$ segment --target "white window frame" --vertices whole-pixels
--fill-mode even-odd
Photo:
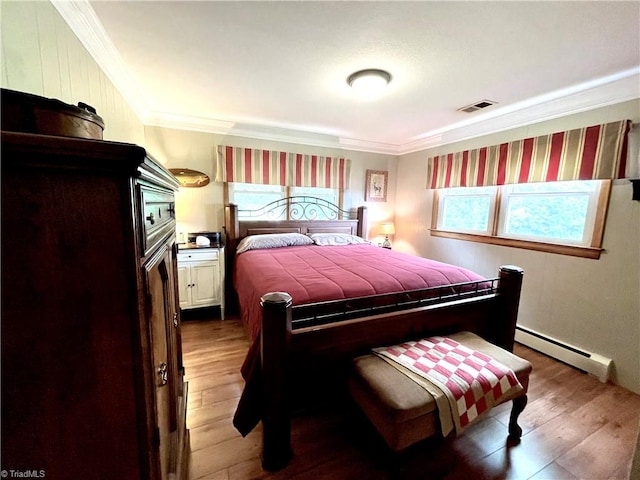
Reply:
[[[444,213],[438,216],[437,221],[437,230],[448,230],[444,224],[446,218],[447,200],[457,197],[458,198],[462,197],[470,199],[477,198],[489,199],[487,226],[485,230],[480,230],[468,228],[459,228],[452,230],[457,232],[484,235],[491,235],[494,228],[496,210],[497,194],[497,187],[470,187],[468,188],[454,188],[443,190],[439,197],[439,202],[438,211]]]
[[[439,213],[443,211],[443,205],[449,195],[464,195],[464,192],[453,192],[460,189],[443,189],[434,191],[431,231],[432,236],[458,239],[513,247],[597,259],[603,250],[602,245],[606,215],[611,188],[612,180],[599,180],[597,184],[597,188],[590,193],[589,204],[583,239],[577,242],[538,237],[529,237],[505,233],[505,213],[509,199],[519,194],[513,193],[513,188],[506,186],[494,187],[496,191],[496,199],[493,208],[493,224],[490,232],[472,232],[459,229],[443,229]]]
[[[539,241],[556,244],[564,244],[588,247],[592,246],[593,236],[593,225],[596,219],[597,208],[601,185],[600,181],[593,181],[593,190],[581,192],[572,191],[571,189],[559,190],[552,192],[541,191],[537,192],[521,193],[516,191],[517,186],[513,185],[506,185],[501,188],[501,200],[500,211],[504,213],[499,218],[497,232],[497,236],[501,237],[517,239],[528,241]],[[578,240],[574,240],[562,238],[531,236],[519,234],[511,233],[507,231],[508,216],[506,213],[508,210],[510,200],[520,197],[530,198],[537,197],[572,196],[577,194],[586,196],[588,200],[587,209],[582,238]],[[555,182],[559,187],[568,182]]]
[[[339,189],[335,188],[313,187],[289,187],[289,196],[307,196],[324,199],[325,200],[336,205],[340,206],[340,197],[341,197]]]
[[[278,185],[269,185],[233,182],[228,184],[228,199],[229,203],[238,204],[237,193],[256,193],[260,194],[265,193],[273,193],[274,201],[285,197],[286,187]],[[244,206],[239,206],[242,208],[247,208]]]
[[[274,201],[292,196],[304,196],[321,198],[337,205],[342,209],[343,197],[343,192],[335,188],[309,187],[296,187],[272,185],[268,186],[267,185],[246,183],[231,182],[225,184],[225,203],[233,203],[238,205],[239,209],[246,209],[246,206],[240,205],[236,200],[236,195],[238,191],[249,193],[253,190],[257,192],[264,189],[264,187],[271,187],[276,194],[279,188],[279,197],[274,197]],[[264,217],[256,216],[251,218],[258,221]],[[330,196],[321,191],[331,191]],[[267,218],[271,220],[275,220],[272,216]],[[282,213],[288,213],[284,209]],[[279,219],[285,220],[284,216]],[[264,206],[265,205],[261,205],[257,208]],[[327,199],[331,196],[331,200]]]

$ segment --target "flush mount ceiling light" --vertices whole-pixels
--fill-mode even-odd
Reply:
[[[391,80],[391,75],[386,71],[378,69],[366,69],[355,72],[347,78],[347,83],[360,95],[367,97],[376,96],[380,94]]]

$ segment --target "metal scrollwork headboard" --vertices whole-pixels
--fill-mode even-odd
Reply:
[[[319,198],[307,196],[293,196],[274,201],[257,210],[238,210],[238,217],[241,219],[258,219],[256,218],[271,220],[352,220],[357,218],[357,214],[350,211],[342,209],[338,206],[326,200]]]

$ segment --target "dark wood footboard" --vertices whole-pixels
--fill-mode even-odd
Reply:
[[[436,334],[447,334],[466,329],[509,351],[513,351],[514,339],[523,274],[523,270],[515,266],[502,266],[499,271],[499,276],[491,281],[495,287],[468,297],[463,290],[460,295],[448,297],[438,302],[428,302],[424,305],[360,317],[354,317],[325,324],[293,328],[294,310],[289,294],[282,292],[273,292],[262,296],[263,318],[261,337],[261,356],[263,391],[265,401],[263,411],[263,467],[268,470],[277,470],[286,466],[292,455],[290,428],[290,411],[288,388],[292,364],[299,371],[304,371],[305,366],[338,364],[367,351],[371,348]]]

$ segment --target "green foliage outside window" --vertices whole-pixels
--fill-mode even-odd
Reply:
[[[577,194],[569,196],[557,195],[527,197],[515,196],[510,198],[508,204],[505,230],[506,234],[530,237],[540,237],[550,239],[560,239],[575,242],[582,242],[589,203],[589,196]]]
[[[446,230],[456,230],[486,232],[489,227],[489,216],[491,203],[491,199],[485,196],[472,196],[468,197],[462,196],[453,196],[446,198],[444,204],[444,215],[441,229],[442,228]]]

